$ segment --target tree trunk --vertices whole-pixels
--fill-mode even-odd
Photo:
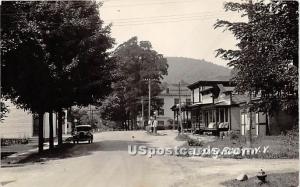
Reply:
[[[38,149],[39,153],[42,153],[43,152],[44,136],[43,120],[44,114],[45,113],[41,112],[38,114],[39,126],[38,125],[39,130],[39,134],[38,145]]]
[[[57,115],[58,119],[58,125],[57,127],[58,131],[57,135],[58,139],[58,144],[59,146],[62,145],[63,142],[62,137],[62,128],[63,118],[62,120],[63,116],[63,112],[61,108],[59,111],[58,109],[58,117]]]
[[[49,149],[53,149],[54,147],[53,131],[53,112],[51,111],[49,111]]]

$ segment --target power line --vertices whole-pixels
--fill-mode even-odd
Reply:
[[[146,22],[138,22],[132,23],[128,22],[128,24],[122,24],[124,23],[112,25],[115,26],[119,26],[117,27],[126,26],[134,26],[150,24],[168,23],[173,23],[187,21],[201,21],[201,20],[203,21],[212,19],[216,19],[219,18],[215,16],[212,16],[208,17],[200,17],[184,19],[180,19],[166,20],[157,20]]]
[[[115,19],[105,20],[110,22],[115,21],[123,21],[123,20],[127,21],[134,20],[147,19],[158,18],[175,17],[179,16],[180,17],[191,16],[196,15],[194,16],[207,15],[215,14],[213,15],[220,14],[220,13],[222,11],[217,11],[213,12],[197,12],[185,14],[173,14],[157,16],[143,17],[137,17],[125,18]],[[221,13],[222,14],[224,14],[224,12]]]
[[[113,8],[128,7],[132,7],[141,6],[148,5],[146,6],[155,5],[166,5],[170,4],[169,5],[182,3],[186,4],[184,3],[192,3],[198,0],[186,0],[184,1],[170,1],[164,2],[148,3],[143,3],[135,4],[137,3],[130,4],[126,4],[114,5],[110,5],[106,6],[104,1],[102,8]]]
[[[172,17],[165,19],[151,19],[139,20],[127,21],[113,22],[111,23],[124,24],[128,24],[126,23],[132,24],[145,23],[150,22],[148,23],[159,21],[167,21],[165,22],[172,21],[189,20],[189,19],[196,18],[202,19],[207,18],[218,18],[214,15],[206,15],[204,16],[200,15],[198,16],[194,16],[178,17]]]

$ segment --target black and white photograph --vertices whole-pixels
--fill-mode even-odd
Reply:
[[[0,5],[1,50],[0,67],[1,80],[0,121],[0,187],[299,187],[299,88],[298,84],[299,58],[299,0],[119,0],[11,1],[1,0]]]

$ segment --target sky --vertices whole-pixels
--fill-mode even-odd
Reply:
[[[216,56],[215,50],[219,48],[234,49],[237,42],[234,38],[231,32],[227,31],[223,32],[223,29],[213,29],[217,19],[221,19],[231,21],[239,20],[239,16],[237,13],[225,12],[224,8],[224,0],[104,0],[103,5],[100,9],[100,15],[106,25],[112,22],[111,35],[115,40],[117,46],[134,36],[137,36],[139,40],[146,40],[152,43],[153,49],[165,56],[186,57],[205,60],[219,65],[226,66],[227,62]]]

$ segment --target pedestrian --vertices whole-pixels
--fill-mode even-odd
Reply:
[[[154,116],[153,122],[152,125],[153,123],[154,134],[157,134],[157,129],[158,123],[156,119],[156,116]]]
[[[181,126],[178,126],[178,134],[182,133],[181,132]]]
[[[150,128],[150,132],[153,133],[154,130],[153,125],[153,117],[151,116],[148,122],[148,124]]]

